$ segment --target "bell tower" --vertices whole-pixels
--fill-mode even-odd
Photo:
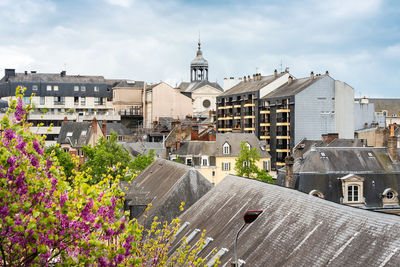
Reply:
[[[197,54],[194,60],[192,60],[190,69],[191,73],[190,75],[191,79],[191,82],[204,81],[202,80],[208,81],[208,64],[207,60],[203,58],[202,54],[201,47],[200,39],[199,38]]]

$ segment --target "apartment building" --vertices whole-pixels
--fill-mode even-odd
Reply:
[[[50,145],[56,142],[59,134],[62,121],[66,118],[69,121],[91,121],[94,117],[98,120],[107,122],[120,121],[120,115],[114,109],[112,101],[112,88],[121,81],[107,80],[102,76],[67,75],[65,70],[57,74],[51,73],[37,73],[36,71],[16,73],[14,69],[5,69],[5,75],[0,81],[0,97],[4,100],[9,101],[15,98],[15,91],[18,86],[26,88],[25,95],[23,100],[26,104],[30,103],[29,97],[32,96],[32,101],[33,110],[28,116],[27,121],[33,124],[32,131],[39,134],[47,134],[46,145]],[[50,125],[53,125],[51,132],[46,131]],[[43,126],[39,127],[42,122]]]
[[[275,72],[273,76],[262,77],[254,74],[252,79],[248,77],[217,98],[217,132],[253,132],[262,140],[266,141],[266,148],[271,154],[272,167],[273,171],[285,165],[285,157],[291,154],[291,149],[304,138],[311,139],[318,139],[322,134],[333,133],[338,133],[340,138],[354,138],[354,89],[345,83],[331,78],[327,72],[323,75],[311,73],[309,77],[297,79],[287,72],[279,74]]]

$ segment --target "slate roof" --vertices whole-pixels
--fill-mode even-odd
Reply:
[[[179,208],[182,202],[185,202],[185,209],[189,208],[194,203],[212,188],[212,184],[202,175],[195,169],[182,164],[162,159],[155,159],[153,163],[132,180],[131,185],[127,182],[121,182],[121,189],[126,193],[125,198],[128,202],[130,206],[153,204],[146,214],[148,216],[139,216],[138,221],[148,227],[156,215],[160,221],[170,221],[178,216],[182,213]]]
[[[260,209],[265,211],[251,224],[246,226],[241,233],[238,240],[238,258],[245,261],[245,266],[397,266],[400,261],[400,216],[384,214],[359,209],[330,202],[298,191],[245,178],[229,175],[186,211],[181,217],[181,224],[191,223],[179,233],[173,247],[185,236],[189,235],[195,229],[206,230],[205,238],[210,237],[214,239],[201,252],[199,256],[205,258],[206,263],[211,259],[210,253],[214,248],[218,251],[224,247],[229,251],[220,258],[221,266],[230,266],[230,262],[234,259],[234,238],[237,232],[243,224],[242,214],[247,210],[256,210]],[[193,245],[200,238],[199,233],[189,244]]]
[[[223,90],[221,86],[216,82],[210,82],[206,80],[201,80],[203,81],[197,81],[189,83],[185,82],[183,82],[178,86],[178,90],[179,88],[181,92],[192,92],[197,89],[205,86],[208,85],[222,92],[223,92]]]
[[[277,88],[265,96],[264,95],[263,99],[270,98],[285,97],[295,95],[299,93],[317,81],[325,77],[329,77],[329,76],[325,74],[323,75],[316,76],[311,80],[309,77],[297,79],[293,79],[291,83],[290,84],[286,83],[283,85]]]
[[[392,114],[396,114],[398,117],[400,114],[400,98],[368,98],[368,99],[370,103],[374,103],[376,113],[377,112],[379,112],[383,110],[387,110],[388,111],[387,116],[392,116]]]
[[[312,146],[321,147],[361,147],[365,146],[364,140],[362,139],[347,139],[337,138],[332,141],[333,142],[328,143],[327,141],[317,140],[310,140],[304,139],[300,142],[294,147],[292,156],[295,158],[298,158],[303,156],[303,154],[310,150]]]
[[[137,81],[131,82],[127,80],[122,80],[117,84],[113,87],[122,88],[138,88],[142,89],[144,86],[144,82],[142,81]]]
[[[244,82],[244,81],[241,82],[219,95],[219,97],[237,94],[252,92],[258,91],[266,86],[286,73],[280,73],[275,79],[275,75],[263,76],[262,75],[261,80],[253,80]]]
[[[120,136],[126,136],[131,135],[131,131],[124,125],[122,123],[116,122],[112,122],[110,123],[106,123],[106,135],[111,135],[111,131],[115,132]]]
[[[8,81],[14,82],[55,82],[78,83],[105,83],[106,81],[103,76],[92,76],[72,75],[68,75],[62,76],[58,73],[15,73],[15,76],[8,77]],[[0,81],[3,82],[7,81],[5,75]]]
[[[90,138],[91,131],[91,127],[92,123],[90,122],[62,122],[58,139],[57,143],[62,144],[68,144],[75,148],[77,147],[81,147],[87,144]],[[69,134],[70,133],[73,135],[69,136]],[[82,134],[85,132],[86,130],[86,134]]]
[[[265,150],[262,150],[263,143],[252,133],[216,133],[216,157],[237,157],[240,152],[240,146],[242,139],[249,143],[252,148],[257,148],[261,158],[267,158],[271,157],[269,153]],[[223,154],[223,146],[227,141],[230,146],[230,154]]]
[[[186,142],[182,142],[179,149],[175,150],[172,154],[183,155],[193,155],[197,156],[206,155],[215,155],[216,151],[216,141],[190,141]]]
[[[165,159],[166,157],[166,150],[162,142],[135,142],[133,143],[124,143],[122,144],[130,153],[133,157],[137,157],[135,156],[140,155],[148,154],[149,151],[152,150],[156,153],[157,157]]]
[[[342,188],[342,184],[338,179],[348,174],[355,174],[364,178],[364,190],[365,205],[361,208],[373,208],[382,207],[382,195],[385,189],[392,188],[398,192],[400,189],[400,162],[393,163],[388,154],[387,148],[369,147],[317,147],[303,154],[303,158],[299,158],[295,159],[293,169],[295,185],[295,189],[307,193],[313,190],[317,190],[324,194],[325,199],[339,203],[343,197]],[[281,185],[285,185],[285,168],[278,169],[278,176],[275,184]]]

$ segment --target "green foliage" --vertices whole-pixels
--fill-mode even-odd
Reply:
[[[115,177],[123,177],[122,180],[127,180],[132,177],[123,176],[125,170],[131,163],[131,157],[129,153],[125,150],[123,146],[117,143],[118,137],[115,132],[111,132],[111,137],[107,140],[104,138],[100,138],[97,143],[93,146],[84,146],[83,150],[86,157],[86,161],[81,170],[85,170],[91,177],[90,184],[96,184],[102,180],[105,173],[107,173],[109,169],[112,170],[112,175]]]
[[[242,140],[241,144],[240,145],[240,153],[238,157],[235,162],[235,170],[237,175],[239,176],[252,178],[256,178],[259,170],[256,164],[259,159],[260,159],[260,155],[257,150],[256,148],[248,147],[246,141]]]
[[[45,114],[50,111],[49,110],[48,108],[43,108],[39,111],[43,114]]]
[[[156,154],[155,154],[154,150],[151,149],[148,154],[140,155],[136,156],[132,162],[129,166],[135,174],[138,174],[139,173],[150,165],[154,160]]]
[[[64,172],[67,179],[72,176],[73,172],[73,170],[77,167],[76,160],[73,160],[72,156],[67,152],[60,148],[58,144],[45,148],[44,152],[46,157],[56,157],[58,162],[62,168]]]
[[[178,156],[172,161],[183,164],[185,164],[184,160],[182,159]]]
[[[235,162],[235,167],[236,175],[244,177],[247,177],[259,180],[265,182],[270,183],[274,183],[273,178],[264,170],[260,170],[257,165],[257,163],[260,159],[260,155],[256,148],[249,148],[246,141],[242,141],[240,147],[240,153],[238,157]]]

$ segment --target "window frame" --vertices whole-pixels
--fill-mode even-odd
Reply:
[[[223,154],[225,155],[230,154],[230,146],[228,142],[226,142],[223,144],[222,151],[223,149]]]
[[[361,190],[360,185],[356,184],[351,184],[347,185],[347,202],[350,203],[359,203],[361,198],[360,195]],[[355,194],[356,192],[357,194],[357,195]]]
[[[46,85],[46,91],[52,91],[52,85]]]
[[[79,85],[74,85],[74,90],[75,92],[79,92],[79,87],[80,89]]]
[[[38,91],[38,85],[32,85],[32,91]]]

